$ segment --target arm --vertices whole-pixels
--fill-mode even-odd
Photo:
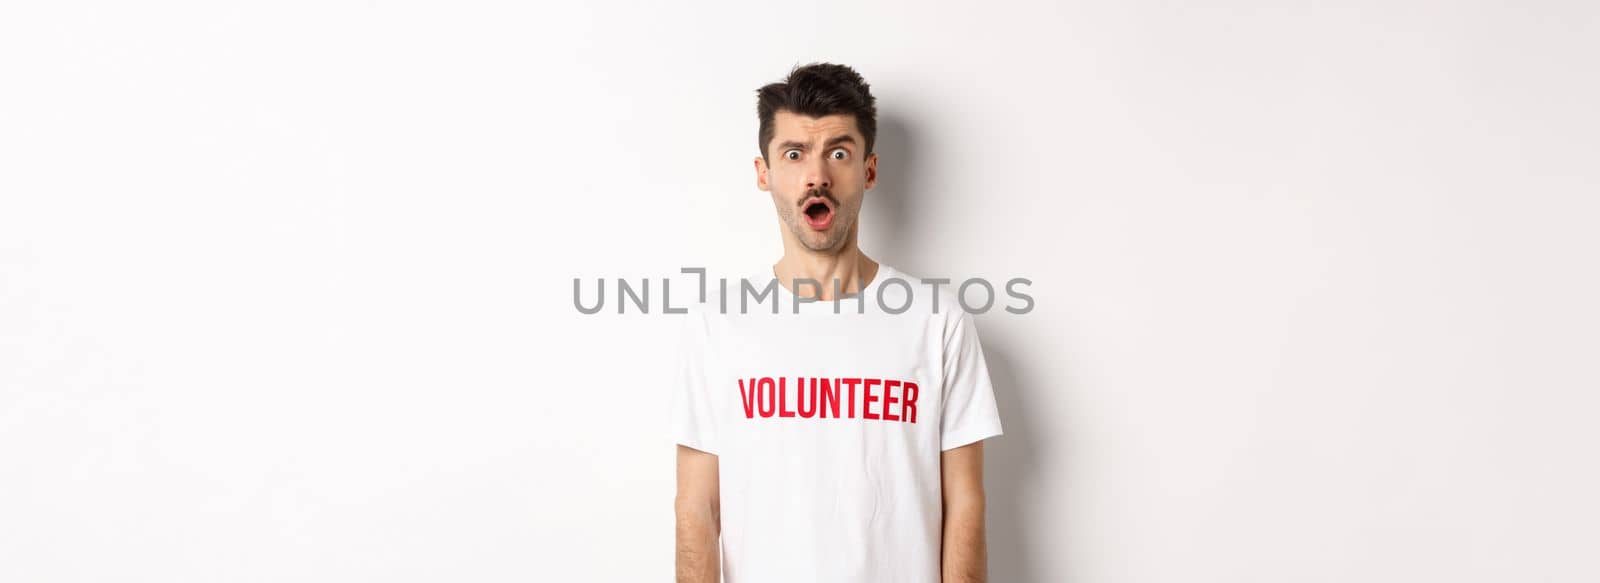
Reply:
[[[986,567],[987,563],[984,527],[985,500],[982,477],[982,441],[941,452],[941,465],[943,501],[942,583],[985,583],[987,579]]]
[[[681,583],[718,583],[720,579],[720,555],[719,551],[720,513],[718,457],[709,453],[680,445],[677,448],[677,492],[675,502],[676,526],[676,582]]]

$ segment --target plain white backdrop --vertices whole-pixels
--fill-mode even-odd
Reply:
[[[0,581],[159,581],[670,581],[673,561],[673,450],[664,422],[675,320],[659,315],[580,315],[572,303],[572,278],[672,278],[684,265],[740,274],[781,254],[771,199],[754,187],[755,89],[807,61],[854,65],[880,98],[880,177],[864,208],[863,249],[917,276],[1032,278],[1035,311],[978,318],[1007,433],[988,444],[990,574],[997,583],[1597,581],[1600,298],[1600,8],[1589,2],[1125,2],[674,3],[10,3],[0,14]]]

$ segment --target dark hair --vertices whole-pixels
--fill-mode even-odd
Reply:
[[[812,63],[795,67],[784,81],[770,84],[758,89],[759,148],[763,158],[767,158],[767,148],[774,135],[773,121],[776,113],[780,110],[811,117],[820,117],[833,114],[849,114],[854,116],[858,128],[865,140],[865,154],[873,152],[876,133],[876,118],[875,99],[869,91],[869,86],[859,74],[848,66],[828,63]]]

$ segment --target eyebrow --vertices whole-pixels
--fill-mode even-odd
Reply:
[[[845,134],[828,139],[823,145],[823,148],[843,143],[857,144],[853,136]],[[792,148],[796,148],[804,150],[807,149],[808,144],[793,140],[786,140],[778,145],[779,150],[786,150]]]

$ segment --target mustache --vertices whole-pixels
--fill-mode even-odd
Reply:
[[[802,205],[808,200],[814,197],[818,197],[826,199],[835,208],[839,208],[839,203],[828,188],[814,188],[806,191],[801,197],[798,203]]]

